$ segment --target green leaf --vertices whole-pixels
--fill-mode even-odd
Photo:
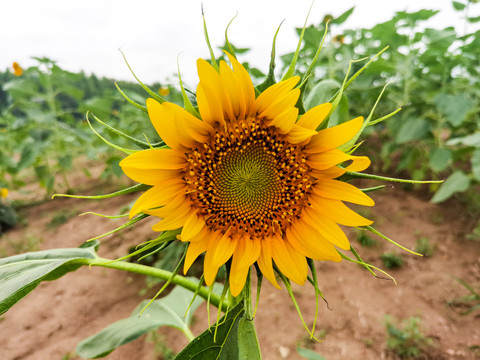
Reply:
[[[480,131],[479,131],[469,135],[463,137],[450,139],[446,143],[446,145],[450,146],[461,145],[467,146],[480,147]]]
[[[478,17],[467,17],[467,21],[471,23],[475,23],[480,22],[480,16],[476,16]]]
[[[196,338],[174,358],[177,360],[260,360],[261,356],[256,336],[253,322],[245,317],[244,302],[242,301],[234,307],[219,321],[217,325],[212,326]]]
[[[80,248],[58,249],[27,253],[4,258],[0,258],[0,314],[4,313],[36,287],[41,282],[55,280],[69,272],[76,270],[81,266],[80,259],[93,259],[97,257],[95,252],[98,242],[90,242],[84,244]]]
[[[430,128],[428,121],[422,118],[410,117],[403,124],[396,135],[396,142],[401,144],[409,141],[421,139],[425,138],[429,134]]]
[[[130,317],[116,322],[108,326],[96,334],[80,342],[77,346],[76,351],[81,357],[88,358],[96,358],[103,357],[110,353],[118,347],[134,340],[146,333],[161,326],[171,326],[185,333],[187,337],[193,337],[189,328],[192,320],[193,314],[198,307],[204,300],[197,296],[190,307],[189,306],[194,294],[190,291],[178,286],[177,286],[166,296],[160,299],[153,301],[140,317],[139,315],[149,301],[145,300],[137,306]]]
[[[436,172],[440,172],[446,169],[451,161],[452,157],[452,151],[448,149],[442,148],[435,148],[430,155],[430,161],[429,161],[431,169]]]
[[[297,353],[301,356],[309,360],[326,360],[325,358],[314,351],[306,348],[298,347],[297,348]]]
[[[310,109],[317,105],[325,103],[329,101],[342,85],[337,80],[328,79],[319,82],[312,88],[305,100],[305,106],[306,110]]]
[[[448,122],[453,126],[458,126],[462,124],[465,120],[468,114],[473,108],[476,104],[468,98],[466,94],[449,95],[450,94],[440,93],[434,98],[434,102],[438,110],[446,117]]]
[[[345,22],[350,16],[353,12],[355,7],[353,7],[351,8],[336,18],[335,18],[330,22],[333,24],[341,24]]]
[[[438,203],[446,200],[450,197],[457,192],[462,192],[467,190],[470,184],[470,179],[462,170],[457,170],[448,177],[435,194],[431,201],[434,203]]]
[[[460,2],[456,1],[452,1],[452,4],[455,10],[460,11],[464,10],[466,6],[466,5]]]
[[[473,152],[471,160],[472,171],[474,176],[477,181],[480,181],[480,147]]]

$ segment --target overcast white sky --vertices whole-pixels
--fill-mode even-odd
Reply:
[[[196,83],[195,58],[209,56],[203,37],[201,2],[204,7],[211,40],[214,47],[223,44],[226,25],[238,11],[238,16],[230,27],[229,38],[236,46],[253,48],[247,59],[254,65],[262,69],[267,69],[273,35],[280,22],[285,19],[277,41],[277,55],[294,50],[297,40],[294,28],[302,26],[312,0],[169,0],[104,1],[98,0],[43,0],[6,0],[0,2],[0,69],[8,69],[15,60],[25,67],[35,64],[31,56],[45,56],[57,61],[61,67],[71,71],[83,71],[117,79],[133,80],[117,49],[122,48],[138,76],[146,82],[161,81],[176,72],[177,55],[181,53],[180,60],[182,75],[186,83]],[[414,11],[424,8],[442,10],[429,25],[435,27],[443,27],[460,23],[460,15],[452,10],[451,0],[338,0],[334,1],[316,0],[308,22],[316,24],[328,13],[338,16],[352,6],[356,6],[355,11],[346,24],[348,28],[359,27],[368,27],[391,18],[395,11],[403,10]],[[176,82],[175,77],[170,77],[172,82]]]

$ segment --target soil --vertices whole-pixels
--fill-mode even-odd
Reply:
[[[466,239],[475,221],[465,208],[454,201],[438,205],[431,204],[423,196],[394,187],[371,194],[377,205],[368,212],[377,229],[404,246],[414,249],[417,239],[428,238],[434,253],[427,258],[410,254],[379,238],[374,246],[366,247],[358,243],[359,230],[346,229],[347,234],[365,261],[384,269],[380,256],[388,251],[402,255],[404,265],[388,271],[398,282],[377,278],[357,265],[344,261],[340,263],[317,262],[320,287],[328,304],[320,302],[316,334],[320,342],[311,341],[285,289],[279,290],[264,281],[255,322],[264,360],[305,359],[297,353],[296,346],[313,350],[328,360],[351,359],[397,359],[395,353],[387,349],[385,315],[401,320],[416,316],[420,318],[420,328],[424,335],[432,338],[434,344],[420,355],[418,359],[480,359],[480,310],[465,316],[460,313],[476,303],[451,303],[469,293],[455,278],[461,279],[476,287],[480,282],[480,242]],[[114,270],[93,267],[80,269],[53,282],[44,282],[0,318],[0,360],[27,360],[80,359],[75,353],[75,346],[81,340],[97,332],[109,324],[128,316],[143,299],[154,294],[157,288],[148,289],[144,277]],[[21,210],[22,223],[0,238],[0,247],[6,256],[19,251],[29,251],[78,246],[87,239],[113,229],[125,220],[108,220],[93,215],[73,216],[86,211],[111,214],[124,212],[123,208],[135,199],[138,195],[128,195],[99,201],[60,198]],[[134,228],[102,239],[99,255],[114,258],[127,254],[129,248],[154,236],[151,226],[154,220],[147,219]],[[108,354],[108,360],[133,359],[162,359],[164,351],[159,350],[159,342],[144,336]],[[313,287],[307,285],[293,287],[305,321],[311,327],[315,314],[315,300]],[[178,353],[188,342],[179,331],[161,327],[157,338],[164,339],[166,347]],[[207,306],[201,306],[196,313],[192,331],[199,335],[207,326]],[[83,178],[72,184],[93,194],[100,189],[90,188]],[[51,220],[63,214],[65,223],[55,225]],[[110,184],[104,190],[113,189]]]

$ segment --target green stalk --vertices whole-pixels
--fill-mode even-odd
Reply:
[[[139,264],[120,261],[116,261],[99,257],[95,259],[79,259],[75,262],[85,265],[102,267],[126,271],[158,278],[167,281],[171,277],[173,273],[165,270]],[[198,283],[177,274],[172,280],[173,283],[195,293],[198,287]],[[209,289],[205,287],[201,287],[198,291],[198,295],[207,300],[210,295],[210,303],[218,308],[220,305],[220,300],[221,296],[212,292],[209,296]],[[220,310],[226,312],[228,307],[232,305],[225,298]]]

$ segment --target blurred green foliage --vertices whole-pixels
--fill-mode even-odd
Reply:
[[[480,31],[466,32],[469,27],[478,27],[480,18],[468,15],[479,10],[479,4],[456,1],[452,4],[457,11],[461,11],[465,23],[440,29],[426,27],[427,21],[437,15],[438,11],[425,9],[412,13],[400,11],[390,20],[368,28],[351,30],[339,25],[346,21],[352,12],[353,8],[330,22],[328,35],[308,85],[310,92],[304,103],[307,110],[320,99],[325,102],[330,100],[342,83],[350,61],[372,56],[385,47],[390,47],[355,80],[346,92],[335,117],[330,122],[339,123],[357,116],[367,116],[384,86],[389,84],[371,120],[378,119],[401,107],[402,111],[391,119],[376,126],[368,143],[373,146],[371,158],[378,152],[381,159],[382,169],[376,169],[384,172],[395,173],[402,172],[416,180],[430,178],[447,180],[439,187],[432,186],[432,190],[438,190],[433,197],[432,202],[442,202],[458,192],[475,191],[475,185],[480,184],[480,74]],[[304,71],[310,64],[310,60],[315,53],[325,31],[325,19],[320,24],[309,26],[306,30],[299,60],[299,72]],[[280,57],[287,68],[293,56],[293,52]],[[364,61],[353,63],[351,75],[364,65]]]
[[[66,175],[69,171],[80,166],[88,174],[88,159],[101,160],[107,165],[101,177],[119,176],[121,172],[118,163],[122,158],[102,141],[90,130],[86,121],[87,111],[113,126],[144,134],[153,142],[159,140],[146,115],[138,111],[128,104],[115,87],[115,81],[81,73],[74,73],[61,69],[54,61],[47,58],[34,58],[39,64],[24,70],[21,76],[14,76],[9,70],[0,74],[0,154],[0,185],[12,189],[21,189],[34,178],[50,194],[57,190],[59,183],[63,183],[61,189],[71,190]],[[132,99],[144,105],[147,94],[135,83],[119,82],[118,86]],[[176,102],[181,101],[181,96],[176,90],[157,84],[151,85],[154,90],[168,89],[167,99]],[[105,137],[121,146],[127,144],[125,140],[109,130],[101,131]]]

